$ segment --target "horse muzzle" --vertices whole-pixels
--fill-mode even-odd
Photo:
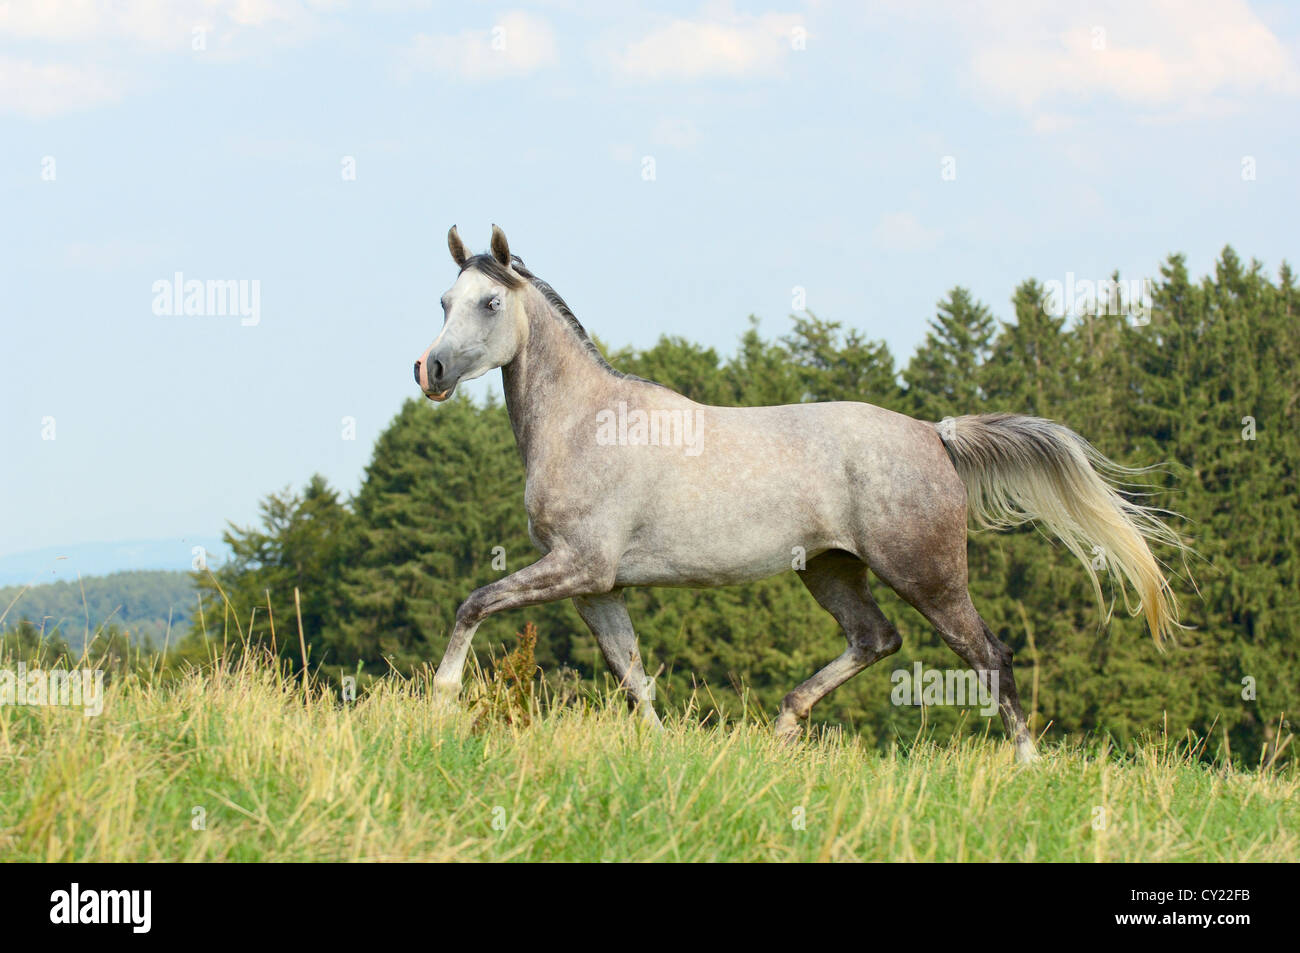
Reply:
[[[414,378],[427,398],[439,402],[447,400],[454,391],[459,378],[448,374],[442,362],[434,359],[416,360],[414,367]]]

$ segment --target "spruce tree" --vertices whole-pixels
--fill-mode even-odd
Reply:
[[[929,320],[929,328],[924,341],[914,354],[903,373],[907,387],[906,413],[935,422],[945,417],[979,412],[983,396],[980,380],[984,363],[988,358],[994,331],[994,318],[987,307],[973,298],[967,289],[955,286],[945,299],[938,303],[936,315]]]

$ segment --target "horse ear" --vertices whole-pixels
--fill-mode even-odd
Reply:
[[[449,250],[453,259],[462,269],[468,259],[468,256],[462,241],[459,236],[455,224],[449,230],[447,238]]]
[[[504,267],[509,267],[511,263],[511,255],[505,234],[498,225],[492,224],[491,251],[496,261]]]

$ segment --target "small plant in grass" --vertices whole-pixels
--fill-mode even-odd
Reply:
[[[517,634],[517,646],[494,663],[491,677],[485,682],[482,693],[472,706],[472,727],[475,732],[481,731],[494,722],[525,727],[532,723],[535,707],[535,676],[538,670],[535,659],[537,633],[534,622],[526,622],[523,632]]]

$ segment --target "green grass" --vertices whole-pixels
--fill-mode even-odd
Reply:
[[[1294,861],[1300,858],[1300,780],[1294,767],[1249,772],[1199,763],[1183,749],[1154,743],[1128,759],[1075,747],[1048,748],[1041,763],[1019,767],[1001,738],[920,744],[883,753],[831,730],[788,749],[773,742],[765,724],[705,726],[681,717],[660,732],[647,728],[616,704],[549,709],[526,726],[493,720],[476,732],[467,713],[438,710],[421,680],[383,679],[375,690],[347,707],[319,693],[306,703],[300,686],[265,663],[250,662],[154,682],[124,675],[108,687],[104,714],[88,719],[77,709],[0,706],[0,858],[37,861],[266,860],[839,860]],[[1105,827],[1094,830],[1095,808],[1105,808]]]

